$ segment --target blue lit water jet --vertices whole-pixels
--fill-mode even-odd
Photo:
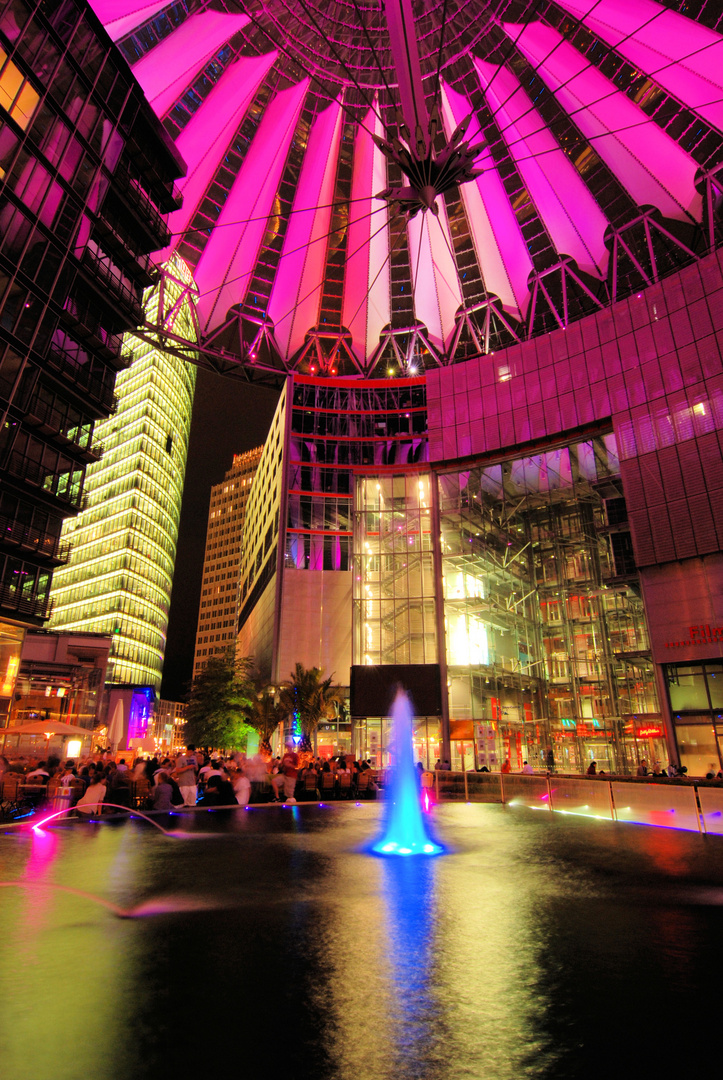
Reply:
[[[371,847],[376,854],[405,856],[418,855],[432,856],[441,853],[445,850],[430,837],[425,822],[420,800],[417,770],[414,765],[412,735],[412,714],[409,700],[404,690],[399,690],[392,707],[394,766],[385,795],[383,827],[382,835]]]

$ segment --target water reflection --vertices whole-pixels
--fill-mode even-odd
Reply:
[[[672,844],[658,832],[583,820],[512,812],[497,806],[443,806],[437,814],[440,837],[451,854],[438,859],[378,859],[359,853],[379,827],[379,807],[368,804],[239,814],[242,824],[214,819],[214,843],[175,844],[136,821],[5,841],[3,873],[31,889],[0,889],[1,1079],[138,1080],[168,1074],[179,1080],[206,1075],[215,1032],[227,1032],[238,1052],[231,1065],[254,1077],[276,1067],[295,1080],[515,1080],[521,1077],[574,1080],[620,1067],[616,1047],[625,1047],[624,1075],[645,1075],[664,1046],[666,1064],[675,1055],[669,1032],[696,1031],[707,979],[723,965],[720,900],[723,895],[723,842],[680,833]],[[122,920],[64,889],[81,889],[149,917]],[[682,1035],[681,1045],[690,1056],[696,1048]]]
[[[388,859],[383,862],[381,870],[381,886],[386,915],[386,950],[388,975],[392,988],[391,1028],[391,1074],[398,1077],[419,1076],[421,1063],[435,1056],[435,1047],[440,1035],[440,1011],[435,982],[435,957],[438,947],[436,938],[437,920],[437,878],[439,861],[435,859]]]

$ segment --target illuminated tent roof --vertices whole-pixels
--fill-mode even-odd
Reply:
[[[241,367],[246,377],[272,379],[289,370],[372,375],[409,372],[466,358],[553,329],[647,285],[714,246],[723,183],[723,12],[717,0],[698,0],[696,21],[679,12],[685,0],[346,0],[183,0],[167,5],[141,0],[91,0],[188,164],[183,207],[171,216],[172,246],[157,255],[160,264],[174,247],[192,268],[200,293],[198,315],[207,361],[221,370]],[[408,164],[410,158],[436,179],[428,189]],[[465,173],[459,157],[471,149],[474,160]]]

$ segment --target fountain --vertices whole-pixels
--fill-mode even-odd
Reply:
[[[432,839],[428,833],[420,801],[418,777],[413,758],[412,729],[412,715],[409,698],[401,688],[397,693],[392,709],[393,726],[394,765],[385,798],[382,836],[372,845],[371,851],[383,855],[434,855],[442,853],[444,849]]]

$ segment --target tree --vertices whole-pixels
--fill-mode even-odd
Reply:
[[[302,664],[297,662],[289,682],[281,688],[280,701],[287,715],[292,716],[298,721],[301,734],[300,750],[305,751],[312,750],[311,738],[317,729],[321,720],[331,717],[337,705],[343,703],[345,697],[344,690],[338,685],[332,686],[333,675],[323,680],[320,668],[313,667],[306,669]]]
[[[184,735],[186,743],[229,750],[243,747],[251,728],[247,720],[248,710],[253,706],[254,688],[250,678],[251,660],[247,658],[236,660],[232,648],[224,655],[210,657],[206,665],[193,680],[187,708]]]

